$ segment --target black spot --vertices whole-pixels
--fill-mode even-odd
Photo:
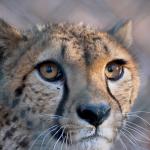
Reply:
[[[66,47],[65,45],[62,45],[61,51],[61,55],[63,59],[64,59]]]
[[[18,119],[17,115],[16,117],[15,115],[12,119],[12,122],[16,122]]]
[[[61,88],[57,87],[58,90],[61,90],[59,89]]]
[[[18,87],[15,91],[15,96],[17,97],[21,95],[23,90],[25,86],[24,83],[22,86]]]
[[[6,119],[5,124],[9,126],[10,124],[10,120],[7,120]]]
[[[23,109],[20,113],[21,118],[25,118],[26,114],[26,111],[24,110]]]
[[[17,129],[12,127],[10,130],[6,131],[5,135],[3,139],[4,142],[6,139],[6,138],[10,138],[14,135],[13,134],[16,130]]]
[[[25,42],[28,41],[28,37],[25,35],[23,35],[22,38]]]
[[[9,113],[5,113],[3,116],[4,120],[5,119],[8,117]]]
[[[32,128],[33,124],[31,120],[30,122],[29,119],[26,123],[28,128]]]
[[[3,123],[0,122],[0,127],[3,127],[4,126]]]
[[[27,111],[30,111],[32,109],[29,107],[28,106]]]
[[[19,143],[20,146],[24,148],[28,146],[29,144],[29,139],[26,137],[22,139]]]
[[[104,47],[104,48],[106,52],[109,52],[108,48],[105,44]]]
[[[16,128],[12,127],[11,129],[11,133],[12,131],[14,133],[16,130]]]

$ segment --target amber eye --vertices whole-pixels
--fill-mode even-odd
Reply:
[[[105,70],[105,74],[108,79],[114,81],[119,80],[122,76],[124,72],[123,65],[119,64],[118,64],[115,62],[111,62],[109,63],[108,63]]]
[[[64,77],[63,72],[60,66],[56,63],[48,61],[44,62],[43,62],[37,65],[36,68],[38,71],[41,77],[45,80],[51,82],[61,80],[63,80]]]

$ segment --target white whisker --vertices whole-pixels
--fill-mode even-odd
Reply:
[[[65,138],[64,136],[61,146],[61,150],[63,150],[64,142],[65,142]]]
[[[146,111],[137,111],[133,112],[125,113],[127,114],[131,114],[142,113],[146,113],[150,114],[150,112]]]
[[[140,126],[130,121],[126,120],[127,124],[131,124],[147,132],[150,132],[150,130],[147,129],[142,127],[143,126]]]
[[[138,141],[144,143],[146,142],[136,138],[134,134],[133,134],[129,131],[128,130],[123,128],[122,130],[126,131],[127,132],[131,135],[132,138],[139,147],[142,147],[138,145],[136,141]]]
[[[139,116],[136,114],[128,114],[128,116],[135,117],[136,117],[142,120],[146,126],[149,125],[150,127],[150,123],[143,118]]]
[[[150,141],[150,139],[144,134],[142,134],[144,133],[139,130],[135,129],[134,130],[131,126],[129,127],[125,127],[125,128],[135,132],[147,140]]]
[[[127,147],[121,138],[121,136],[119,139],[122,145],[125,149],[126,150],[127,150]]]
[[[122,130],[126,131],[123,133],[128,132],[131,136],[131,137],[135,143],[133,144],[137,144],[136,140],[134,136],[131,132],[124,128]]]
[[[56,132],[49,140],[46,145],[46,147],[47,147],[53,138],[53,136],[54,138],[56,134],[57,136],[57,133],[64,127],[60,127]]]
[[[66,139],[66,150],[68,149],[68,134],[67,132]]]
[[[65,130],[65,128],[64,128],[60,136],[56,142],[53,148],[53,150],[55,150],[56,146],[61,138],[61,136],[62,138]]]
[[[128,140],[130,140],[128,141],[134,145],[136,144],[125,134],[126,133],[120,130],[121,134]]]
[[[69,118],[57,115],[44,114],[40,114],[39,116],[44,117],[48,117],[53,119],[57,118],[55,119],[60,119],[60,118],[64,119],[68,119]]]
[[[55,131],[58,127],[58,125],[55,125],[55,128],[51,130],[50,131],[50,132],[46,133],[46,134],[43,139],[42,142],[40,149],[41,150],[42,150],[42,148],[47,137],[52,131]]]
[[[50,130],[50,129],[55,127],[57,125],[53,126],[50,128],[46,130],[45,130],[38,136],[37,137],[33,142],[30,148],[29,149],[29,150],[33,150],[32,149],[34,145],[40,137],[41,137]]]
[[[70,138],[70,144],[72,145],[73,144],[72,140],[72,136],[71,132],[69,132]]]

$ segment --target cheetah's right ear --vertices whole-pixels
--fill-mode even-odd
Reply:
[[[2,19],[0,19],[0,59],[4,58],[8,56],[12,53],[13,49],[15,49],[20,41],[22,40],[22,36],[20,32],[15,29],[15,28],[11,26]]]
[[[133,21],[129,20],[123,23],[121,22],[116,25],[109,31],[107,32],[110,34],[115,37],[117,41],[121,43],[121,44],[127,48],[129,48],[131,46],[132,42],[132,22]]]

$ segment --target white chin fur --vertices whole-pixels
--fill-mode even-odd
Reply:
[[[112,145],[112,143],[108,143],[106,139],[100,138],[95,138],[95,139],[83,141],[84,142],[80,142],[76,144],[71,145],[71,146],[64,144],[62,146],[62,143],[58,143],[55,147],[55,150],[110,150],[110,149]],[[53,146],[49,149],[52,150],[53,150],[54,147]]]

